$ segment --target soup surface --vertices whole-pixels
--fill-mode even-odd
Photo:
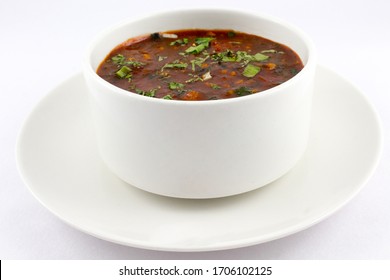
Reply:
[[[303,67],[302,61],[296,53],[286,46],[261,37],[231,30],[195,30],[170,31],[132,38],[121,44],[111,51],[97,69],[97,74],[104,79],[114,85],[137,94],[157,98],[180,100],[206,100],[223,99],[243,96],[260,92],[278,85],[288,80],[298,73]]]

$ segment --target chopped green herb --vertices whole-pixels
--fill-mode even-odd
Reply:
[[[148,91],[146,91],[139,89],[135,89],[136,93],[139,93],[137,94],[150,97],[154,97],[157,90],[158,89],[152,89]]]
[[[224,62],[233,62],[237,61],[237,56],[231,51],[229,50],[227,51],[223,53],[222,52],[221,61]]]
[[[178,60],[176,60],[171,63],[167,63],[162,67],[161,71],[163,71],[163,69],[168,68],[174,68],[183,69],[187,68],[188,64],[186,63],[181,62]]]
[[[264,50],[260,52],[262,53],[276,53],[277,51],[273,49],[268,49],[270,50]]]
[[[120,66],[122,66],[126,65],[138,68],[146,64],[136,61],[131,61],[133,60],[126,61],[126,57],[121,54],[114,55],[116,56],[111,57],[111,61]]]
[[[130,78],[131,76],[131,73],[130,75],[131,70],[130,68],[126,66],[123,66],[115,73],[117,77],[122,78]],[[130,76],[128,76],[129,74]]]
[[[252,64],[248,64],[245,68],[243,72],[243,75],[246,77],[251,78],[255,76],[256,74],[260,72],[261,68],[258,66],[256,66]]]
[[[175,82],[170,82],[168,85],[169,89],[174,90],[178,90],[180,91],[184,89],[184,84]]]
[[[171,100],[173,99],[172,96],[168,94],[169,95],[165,95],[163,98],[162,96],[162,99]]]
[[[207,48],[205,45],[201,44],[201,45],[192,46],[185,50],[186,53],[194,54],[198,54],[203,51],[203,50]]]
[[[141,62],[135,61],[125,61],[123,64],[129,65],[136,68],[140,68],[140,67],[145,65],[146,64]]]
[[[275,53],[284,54],[284,52],[282,51],[278,51],[274,49],[267,49],[269,50],[264,50],[260,52],[263,53]]]
[[[187,74],[193,78],[190,79],[185,81],[186,83],[190,83],[199,81],[203,81],[203,80],[200,76],[191,74],[192,73]]]
[[[237,34],[233,31],[228,31],[227,35],[228,35],[229,38],[235,37],[236,35]]]
[[[193,71],[195,71],[195,66],[202,67],[202,64],[209,58],[208,54],[207,56],[203,58],[201,57],[196,57],[195,59],[191,60],[192,70]]]
[[[214,53],[212,56],[213,59],[218,61],[225,62],[240,62],[242,61],[244,65],[245,65],[252,61],[263,61],[269,58],[269,56],[259,53],[254,54],[256,55],[251,55],[246,52],[247,51],[239,51],[235,52],[230,50],[226,50],[226,51],[219,53]]]
[[[290,68],[290,73],[293,75],[295,75],[299,72],[296,68],[292,68],[291,70]]]
[[[242,96],[248,95],[253,93],[253,91],[247,87],[243,86],[243,87],[238,88],[234,90],[234,94],[235,93],[237,94],[235,95]]]
[[[195,43],[199,45],[199,44],[203,44],[207,46],[205,47],[208,47],[210,42],[216,38],[210,37],[204,37],[202,38],[197,38],[195,39]]]
[[[158,61],[161,61],[169,57],[165,56],[158,56]]]
[[[261,53],[256,53],[253,57],[254,59],[252,60],[259,61],[263,61],[268,59],[270,57]]]
[[[115,64],[122,65],[125,59],[125,58],[122,54],[118,54],[112,57],[111,58],[111,59]]]
[[[188,42],[188,38],[184,38],[182,39],[178,39],[170,43],[171,46],[178,45],[186,45]]]
[[[246,64],[252,61],[263,61],[268,59],[269,57],[269,56],[259,53],[254,54],[256,55],[251,55],[244,51],[238,51],[237,53],[237,57],[238,57],[237,61],[244,60],[245,64]]]
[[[239,62],[242,60],[244,61],[244,64],[250,63],[249,62],[254,60],[253,56],[248,54],[246,51],[237,51],[237,55],[236,53],[237,58],[236,61]]]
[[[233,51],[229,50],[226,50],[226,51],[218,53],[213,53],[212,55],[212,59],[219,61],[226,62],[235,62],[236,60],[236,55]]]
[[[222,87],[216,84],[211,83],[210,85],[212,89],[219,89]]]
[[[189,47],[184,51],[187,53],[194,54],[198,54],[205,50],[205,49],[209,47],[209,43],[215,38],[210,37],[211,38],[207,37],[203,38],[196,38],[195,40],[195,44],[197,45]]]

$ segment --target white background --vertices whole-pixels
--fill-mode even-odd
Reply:
[[[203,1],[174,1],[78,0],[60,1],[38,0],[0,0],[0,259],[386,259],[390,261],[390,151],[386,141],[390,125],[390,2],[386,0],[354,1],[331,0],[321,1],[296,0],[292,1],[249,1],[245,0]],[[35,200],[23,183],[17,171],[14,152],[17,135],[24,120],[38,101],[60,82],[81,70],[81,59],[88,43],[101,29],[133,16],[178,7],[199,7],[212,6],[234,7],[266,13],[282,18],[298,26],[311,36],[318,49],[320,63],[329,67],[353,82],[364,92],[376,108],[382,120],[385,136],[385,145],[381,162],[373,176],[362,191],[347,205],[334,215],[317,225],[302,232],[274,241],[250,247],[226,251],[195,253],[169,253],[144,250],[127,247],[103,241],[73,229],[58,219]]]

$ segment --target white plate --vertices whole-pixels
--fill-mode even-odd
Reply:
[[[88,112],[86,90],[81,73],[68,79],[50,92],[37,106],[26,121],[17,144],[17,160],[19,169],[26,184],[38,200],[48,209],[61,219],[76,228],[99,238],[126,245],[157,250],[180,251],[202,251],[226,249],[247,246],[280,238],[307,228],[322,220],[339,209],[357,194],[373,172],[378,162],[382,144],[382,136],[378,117],[370,104],[360,91],[344,79],[326,68],[319,67],[316,81],[311,138],[306,154],[296,167],[285,176],[269,185],[252,192],[228,198],[205,200],[186,200],[163,197],[144,192],[125,183],[109,172],[98,156]]]

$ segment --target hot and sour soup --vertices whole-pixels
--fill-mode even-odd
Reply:
[[[229,30],[181,30],[156,33],[129,39],[113,49],[99,66],[96,73],[110,83],[118,87],[140,95],[156,98],[180,100],[211,100],[224,99],[248,95],[260,92],[276,86],[290,79],[303,69],[303,64],[299,56],[290,48],[282,44],[255,35]]]

